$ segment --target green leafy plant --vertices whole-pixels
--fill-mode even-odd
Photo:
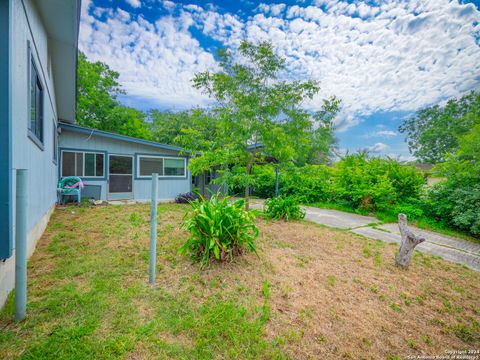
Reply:
[[[276,198],[268,199],[265,203],[265,207],[264,212],[267,218],[278,219],[284,219],[285,221],[292,220],[297,220],[305,218],[305,211],[301,209],[296,198],[292,197],[278,197]]]
[[[244,210],[244,200],[232,201],[227,197],[219,198],[218,194],[213,194],[209,201],[201,197],[191,202],[193,212],[186,215],[182,228],[190,232],[190,237],[180,249],[180,253],[189,254],[196,260],[201,261],[201,269],[213,258],[221,262],[230,260],[235,256],[243,254],[246,251],[256,251],[255,245],[255,241],[258,236],[259,231],[254,222],[255,218],[255,212]]]

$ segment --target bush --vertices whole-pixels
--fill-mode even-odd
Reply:
[[[390,211],[399,204],[410,203],[409,199],[419,200],[425,184],[425,179],[423,175],[418,173],[414,166],[405,165],[394,160],[375,157],[370,157],[364,153],[345,156],[333,166],[319,165],[308,165],[301,167],[290,165],[282,166],[279,173],[279,193],[284,196],[295,196],[300,202],[309,204],[318,203],[332,203],[355,210],[360,210],[364,212]],[[275,166],[269,165],[255,165],[252,170],[252,176],[251,183],[252,195],[264,198],[270,198],[274,196],[275,188]],[[245,182],[244,167],[233,167],[229,183],[232,194],[243,194],[243,187]]]
[[[188,192],[186,193],[180,194],[176,196],[175,201],[177,203],[189,203],[195,200],[200,198],[200,196],[196,193],[192,192]]]
[[[439,221],[444,221],[451,226],[480,238],[480,185],[463,184],[456,181],[448,181],[434,185],[427,194],[427,198],[425,204],[425,210],[429,216]]]
[[[299,205],[297,200],[293,197],[278,197],[276,198],[268,199],[265,204],[264,212],[267,218],[280,219],[284,219],[285,221],[292,220],[297,220],[305,218],[305,211],[301,209]]]
[[[196,260],[201,261],[200,269],[205,266],[211,258],[221,261],[231,260],[235,256],[240,255],[247,251],[255,251],[255,241],[259,233],[258,229],[254,223],[255,215],[252,211],[249,212],[244,209],[245,204],[244,200],[240,200],[233,202],[226,196],[220,200],[217,195],[213,195],[208,201],[201,197],[191,202],[193,212],[189,217],[185,217],[182,228],[190,232],[190,237],[180,249],[180,253],[189,254]]]

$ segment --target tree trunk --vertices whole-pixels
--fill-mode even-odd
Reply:
[[[408,229],[407,222],[407,218],[405,214],[398,214],[398,222],[401,235],[401,242],[399,250],[396,259],[396,265],[402,268],[407,268],[410,262],[411,257],[416,246],[426,240],[425,239],[414,234]]]
[[[250,189],[249,185],[251,168],[252,168],[252,162],[248,161],[247,165],[246,166],[246,180],[244,197],[245,199],[245,210],[248,211],[249,209],[249,195]]]

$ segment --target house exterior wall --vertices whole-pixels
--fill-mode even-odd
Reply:
[[[9,38],[10,80],[9,94],[10,98],[10,131],[11,147],[9,152],[11,159],[8,175],[11,179],[10,189],[11,193],[10,210],[11,218],[15,212],[15,169],[28,169],[28,211],[27,215],[28,243],[28,256],[32,253],[38,240],[42,234],[56,201],[57,164],[54,160],[53,138],[57,120],[55,92],[53,84],[52,71],[48,70],[49,63],[48,38],[45,28],[32,0],[9,0],[10,40]],[[33,57],[43,86],[43,145],[39,146],[28,135],[29,105],[29,81],[30,53]],[[13,255],[4,262],[0,262],[0,308],[3,304],[7,295],[13,288],[14,272],[14,256]],[[10,227],[13,239],[15,235],[15,228],[13,220]],[[1,238],[2,243],[8,239]]]
[[[104,177],[100,179],[94,179],[86,177],[82,178],[86,185],[101,185],[101,200],[108,200],[108,154],[123,155],[129,155],[133,156],[133,200],[140,201],[145,201],[150,200],[151,188],[151,180],[148,178],[138,178],[137,173],[139,155],[148,155],[182,157],[186,156],[179,156],[178,151],[140,144],[128,141],[107,138],[100,136],[74,132],[67,129],[63,128],[59,140],[59,148],[60,152],[67,150],[76,151],[90,151],[101,152],[105,154],[104,171]],[[159,177],[158,198],[161,201],[169,201],[174,199],[178,194],[190,191],[191,187],[191,175],[187,168],[185,177]],[[59,167],[59,179],[61,176],[61,167]]]

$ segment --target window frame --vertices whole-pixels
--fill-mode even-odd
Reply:
[[[39,68],[31,48],[30,42],[28,40],[27,45],[28,49],[27,53],[28,63],[28,84],[27,88],[28,92],[27,102],[28,106],[27,121],[27,132],[28,136],[40,149],[40,150],[44,151],[45,127],[44,110],[45,88],[40,75]],[[35,133],[30,127],[32,118],[31,120],[32,84],[32,70],[34,70],[36,75],[36,80],[35,84],[40,87],[41,92],[38,106],[40,109],[38,122],[39,120],[38,128],[39,134]]]
[[[59,162],[60,160],[59,169],[60,178],[68,176],[76,176],[84,179],[99,180],[103,180],[107,178],[106,171],[106,166],[107,166],[106,162],[107,154],[106,152],[91,150],[64,149],[60,149],[60,153]],[[83,175],[79,176],[80,175],[63,175],[63,157],[65,152],[70,153],[75,153],[75,171],[77,168],[77,154],[80,153],[82,154],[82,171]],[[86,154],[90,154],[101,155],[103,156],[103,176],[85,176],[85,162]],[[96,156],[95,159],[95,164],[94,168],[96,174]]]
[[[150,179],[153,177],[150,175],[140,175],[140,171],[141,161],[142,158],[147,158],[162,159],[162,165],[163,175],[158,175],[159,179],[185,179],[188,177],[187,162],[187,157],[175,156],[158,155],[142,154],[136,154],[136,168],[135,173],[136,179]],[[165,159],[183,160],[184,166],[184,175],[165,175]]]

